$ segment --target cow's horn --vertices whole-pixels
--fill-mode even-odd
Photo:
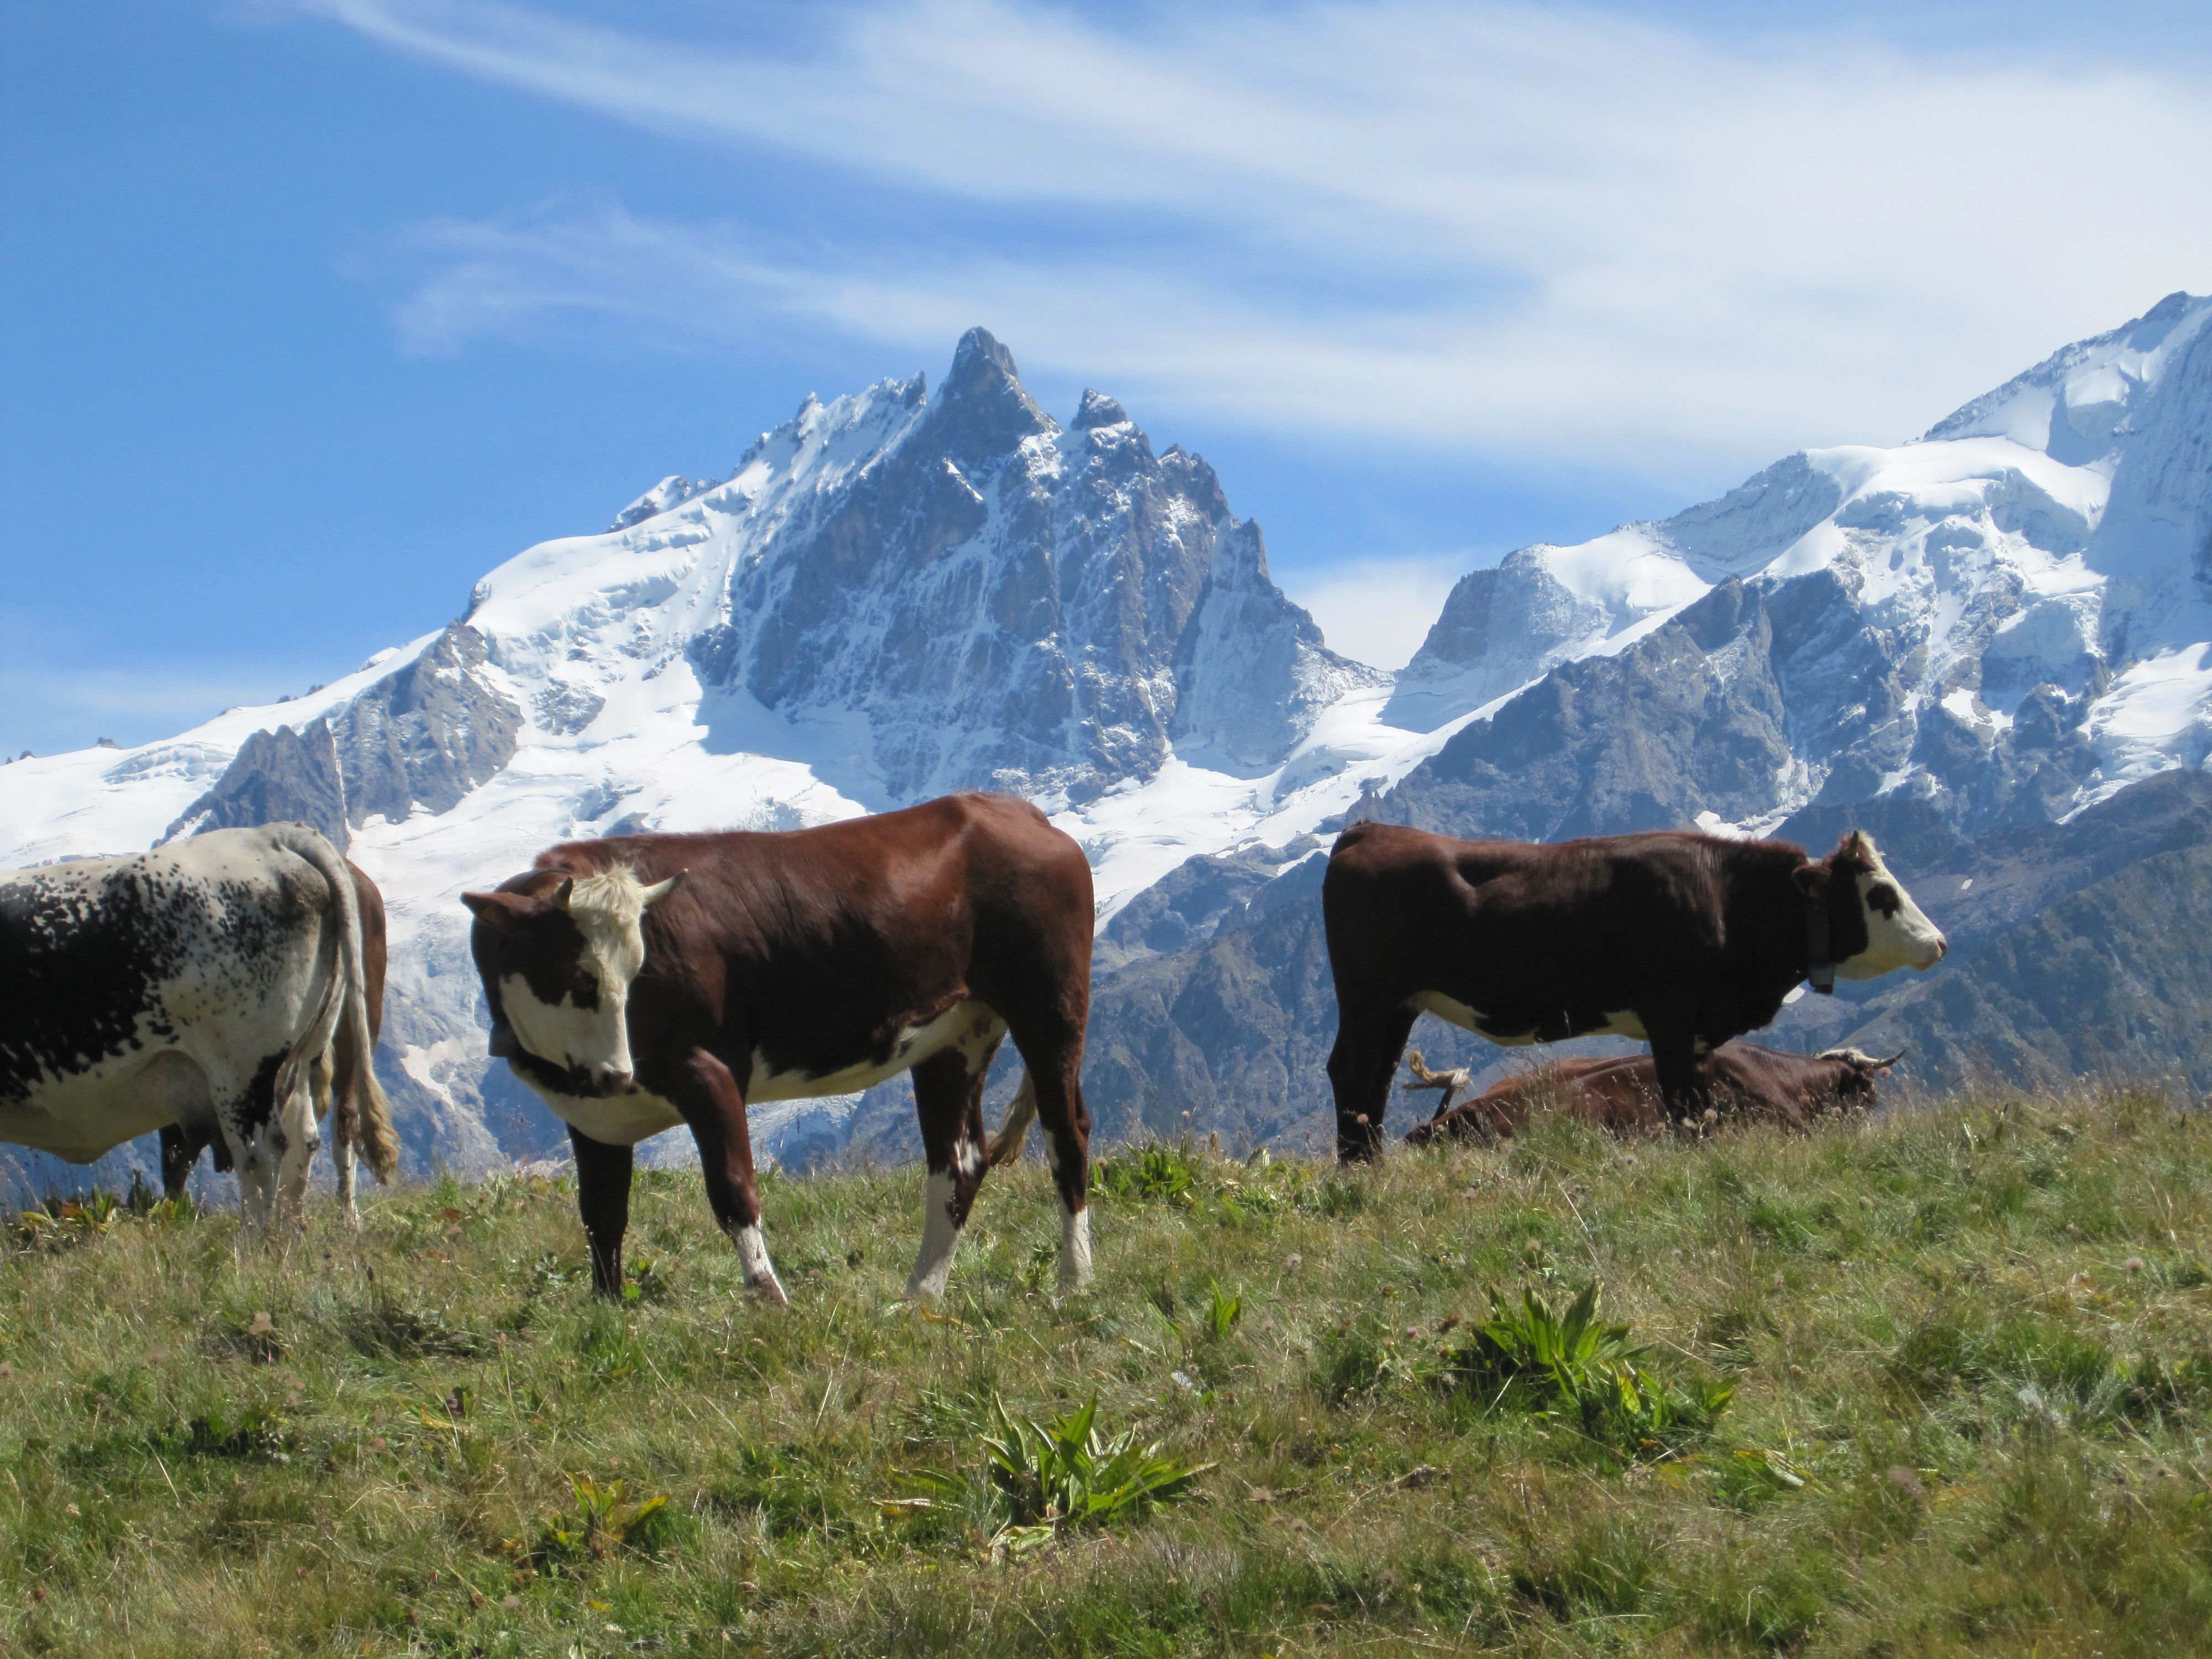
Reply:
[[[1900,1050],[1896,1054],[1885,1059],[1880,1059],[1856,1048],[1845,1047],[1823,1051],[1817,1058],[1838,1060],[1869,1071],[1879,1071],[1893,1066],[1904,1058],[1908,1050]]]
[[[649,907],[672,894],[684,881],[688,870],[680,870],[672,876],[643,889],[641,896],[641,907]]]
[[[569,909],[574,885],[574,877],[567,877],[550,897],[550,902],[555,907],[563,910]]]

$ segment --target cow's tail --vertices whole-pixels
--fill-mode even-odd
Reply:
[[[1012,1162],[1020,1157],[1024,1143],[1038,1109],[1033,1079],[1026,1068],[1017,1094],[1009,1107],[1007,1115],[998,1135],[990,1140],[987,1154],[987,1164],[994,1167]]]
[[[398,1170],[398,1145],[388,1101],[373,1069],[374,1039],[370,1028],[362,927],[356,889],[344,859],[322,835],[304,826],[289,826],[284,844],[322,874],[338,908],[341,996],[339,1018],[349,1036],[344,1074],[333,1078],[333,1131],[341,1135],[351,1128],[358,1151],[380,1183],[389,1183]]]

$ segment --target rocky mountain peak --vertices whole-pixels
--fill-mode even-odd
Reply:
[[[1059,431],[1058,424],[1036,404],[1021,384],[1012,354],[985,329],[969,329],[957,345],[951,370],[938,392],[924,434],[916,434],[918,441],[935,447],[963,469],[986,465],[1013,450],[1025,438]]]
[[[1083,392],[1079,408],[1070,429],[1079,431],[1124,424],[1129,419],[1121,404],[1113,398],[1092,389],[1087,389]]]

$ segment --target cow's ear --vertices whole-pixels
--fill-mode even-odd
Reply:
[[[688,874],[688,871],[679,870],[675,875],[643,889],[641,896],[641,908],[650,907],[669,896],[681,885]]]
[[[507,896],[498,892],[487,893],[463,892],[459,899],[480,921],[496,926],[512,918],[513,913]]]
[[[1828,882],[1830,872],[1824,864],[1809,862],[1797,867],[1792,873],[1792,878],[1801,892],[1809,898],[1816,896],[1824,890]]]

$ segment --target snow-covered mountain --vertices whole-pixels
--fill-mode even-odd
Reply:
[[[667,479],[618,515],[610,532],[532,547],[477,583],[465,616],[298,701],[230,712],[170,742],[20,762],[0,774],[0,867],[130,848],[222,824],[298,817],[331,833],[386,890],[393,927],[385,1062],[412,1158],[476,1169],[545,1147],[552,1121],[487,1060],[459,891],[501,880],[554,840],[641,828],[799,827],[969,786],[1014,790],[1041,800],[1091,850],[1103,896],[1126,896],[1188,857],[1257,832],[1287,837],[1339,817],[1407,736],[1381,723],[1388,677],[1329,653],[1311,619],[1271,582],[1258,526],[1234,518],[1212,469],[1175,447],[1160,454],[1113,399],[1091,392],[1065,429],[1025,393],[1006,349],[981,329],[962,339],[944,385],[893,380],[799,413],[752,445],[723,482]]]
[[[1902,447],[1824,449],[1788,457],[1718,501],[1571,547],[1532,546],[1462,580],[1383,709],[1386,721],[1428,732],[1434,750],[1354,811],[1459,835],[1548,839],[1694,823],[1824,844],[1850,823],[1875,830],[1923,904],[1961,945],[1936,973],[1804,1000],[1784,1016],[1783,1041],[1909,1040],[1933,1079],[2062,1074],[2069,1060],[2212,1084],[2212,1051],[2183,1057],[2166,1039],[2189,1000],[2159,989],[2212,980],[2212,945],[2177,920],[2175,939],[2118,924],[2095,939],[2035,866],[2092,882],[2136,881],[2131,862],[2181,857],[2203,821],[2150,787],[2176,769],[2203,769],[2212,738],[2212,304],[2178,294],[2121,329],[2068,348]],[[1118,947],[1099,981],[1088,1091],[1094,1114],[1111,1131],[1176,1127],[1161,1103],[1203,1101],[1212,1118],[1254,1138],[1295,1133],[1319,1121],[1328,1092],[1320,1068],[1335,1020],[1314,911],[1317,858],[1267,879],[1218,854],[1180,872],[1108,927]],[[1485,1066],[1499,1052],[1424,1022],[1429,1054]],[[2097,863],[2053,827],[2077,824],[2129,852]],[[2135,996],[2146,1014],[2127,1028],[2089,1010],[2125,1007]],[[2114,916],[2192,915],[2129,899]]]
[[[1718,501],[1570,548],[1535,545],[1460,582],[1411,665],[1394,678],[1340,658],[1268,577],[1258,526],[1234,518],[1212,469],[1176,447],[1159,453],[1112,398],[1089,392],[1065,428],[1032,402],[998,343],[972,331],[934,392],[920,377],[804,406],[716,482],[666,478],[593,535],[532,547],[477,583],[465,615],[304,699],[228,713],[170,742],[21,762],[0,771],[0,866],[127,849],[219,823],[300,817],[341,837],[389,898],[394,958],[384,1062],[415,1164],[483,1168],[552,1145],[552,1121],[487,1060],[459,891],[514,873],[553,840],[640,828],[795,827],[978,785],[1036,798],[1091,854],[1104,914],[1095,1106],[1107,1130],[1265,1093],[1276,1105],[1234,1115],[1249,1133],[1282,1133],[1319,1097],[1318,1069],[1290,1059],[1330,1025],[1319,963],[1267,962],[1297,984],[1195,996],[1196,965],[1223,933],[1285,910],[1313,883],[1314,836],[1358,811],[1458,831],[1547,837],[1674,823],[1812,831],[1847,816],[1931,847],[1998,826],[2057,823],[2161,769],[2203,765],[2212,742],[2212,302],[2177,294],[2124,328],[2064,349],[1900,447],[1813,450],[1784,459]],[[850,1107],[789,1107],[757,1132],[769,1147],[839,1145]]]
[[[1805,451],[1778,463],[1718,501],[1570,548],[1532,546],[1462,580],[1400,683],[1389,714],[1421,723],[1462,714],[1565,662],[1621,655],[1724,584],[1744,583],[1753,596],[1705,654],[1716,681],[1756,680],[1734,702],[1766,704],[1730,745],[1747,764],[1700,808],[1729,822],[1767,825],[1809,804],[1856,802],[1905,792],[1965,828],[2010,817],[2057,818],[2166,766],[2202,764],[2212,737],[2203,719],[2212,691],[2212,363],[2211,302],[2175,294],[2128,326],[2070,347],[1940,422],[1916,444]]]

